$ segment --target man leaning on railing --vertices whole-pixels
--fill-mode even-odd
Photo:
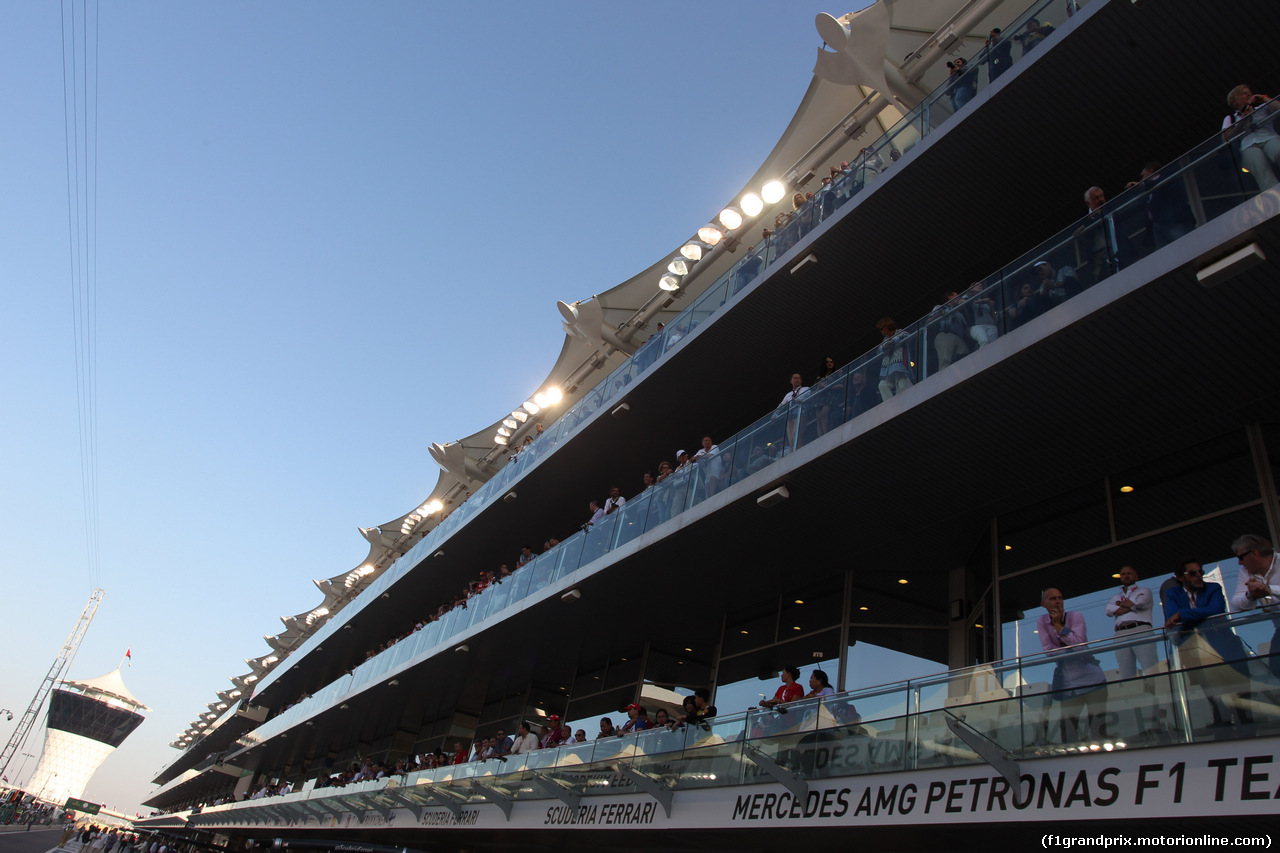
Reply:
[[[1271,542],[1263,537],[1252,534],[1245,534],[1234,541],[1232,549],[1240,565],[1236,588],[1232,598],[1232,605],[1235,610],[1250,610],[1258,608],[1277,610],[1276,631],[1272,638],[1268,665],[1271,672],[1280,678],[1280,650],[1276,647],[1280,639],[1280,556],[1276,555]]]

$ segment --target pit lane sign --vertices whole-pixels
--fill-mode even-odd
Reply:
[[[97,815],[100,811],[101,805],[74,798],[68,798],[63,808],[91,815]]]

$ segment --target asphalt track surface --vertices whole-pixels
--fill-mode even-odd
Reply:
[[[0,853],[45,853],[57,847],[62,835],[62,828],[49,828],[33,827],[30,831],[16,830],[0,832]]]

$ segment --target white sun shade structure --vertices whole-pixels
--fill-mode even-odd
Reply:
[[[25,789],[40,800],[62,804],[69,798],[81,799],[90,779],[102,763],[145,719],[141,712],[150,710],[127,690],[118,668],[105,675],[84,681],[64,681],[59,688],[51,691],[45,740],[38,764]]]

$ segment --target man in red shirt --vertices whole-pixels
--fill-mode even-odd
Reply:
[[[804,692],[802,687],[797,683],[800,675],[799,669],[792,665],[784,666],[781,676],[783,682],[776,692],[773,700],[764,700],[760,703],[762,707],[771,708],[803,698]]]
[[[541,748],[547,748],[557,746],[563,742],[567,736],[561,726],[561,719],[559,715],[551,715],[548,719],[547,727],[540,744]]]

